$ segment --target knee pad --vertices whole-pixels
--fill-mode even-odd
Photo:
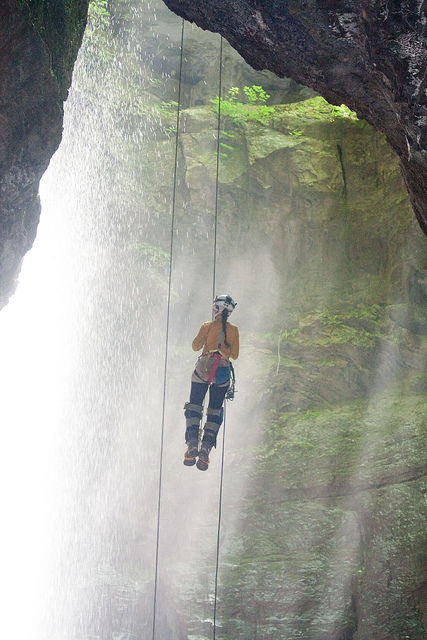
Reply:
[[[203,439],[207,442],[212,446],[216,446],[217,435],[221,424],[223,420],[223,408],[217,409],[207,408],[207,416],[206,423],[204,428],[204,432]]]
[[[208,408],[207,411],[207,422],[214,423],[218,425],[218,429],[221,424],[222,424],[223,418],[223,408],[221,407],[220,409],[216,409]]]
[[[217,433],[218,432],[213,430],[205,427],[202,441],[209,445],[211,447],[216,447]]]
[[[196,442],[199,438],[199,424],[195,425],[191,425],[187,426],[185,434],[185,442],[188,443],[192,440],[196,440]]]
[[[199,436],[200,421],[201,421],[203,413],[203,407],[198,405],[194,405],[187,402],[184,406],[186,420],[186,424],[185,441],[188,442],[193,439],[197,440]]]
[[[184,414],[186,418],[196,418],[199,420],[201,420],[203,413],[203,407],[199,405],[191,404],[188,401],[184,406]]]

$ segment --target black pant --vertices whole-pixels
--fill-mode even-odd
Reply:
[[[208,407],[212,409],[221,409],[228,387],[227,385],[220,387],[211,383],[209,391],[209,402]],[[202,406],[209,384],[202,382],[203,383],[193,382],[191,383],[190,400],[190,404]]]

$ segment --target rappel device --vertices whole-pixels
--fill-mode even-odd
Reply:
[[[231,375],[230,380],[230,385],[226,393],[225,398],[226,400],[230,400],[230,401],[234,400],[235,392],[236,394],[235,385],[235,375],[234,368],[231,362],[230,363],[229,362]]]

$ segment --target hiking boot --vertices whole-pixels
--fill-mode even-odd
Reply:
[[[209,454],[211,447],[208,445],[202,442],[202,444],[199,452],[198,453],[197,468],[200,470],[204,471],[208,469],[209,461]]]
[[[184,462],[183,460],[184,465],[188,466],[192,466],[197,463],[196,462],[196,458],[199,452],[198,449],[198,442],[197,440],[193,441],[193,440],[189,442],[188,441],[188,446],[187,450],[184,455]]]

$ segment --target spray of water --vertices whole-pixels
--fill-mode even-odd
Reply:
[[[34,248],[25,259],[18,291],[1,316],[1,385],[3,393],[2,501],[7,524],[2,530],[3,570],[8,583],[7,628],[16,639],[77,638],[149,639],[152,631],[156,540],[159,544],[155,637],[185,640],[192,632],[211,636],[212,625],[222,437],[206,474],[182,466],[185,424],[182,409],[187,398],[195,357],[189,346],[201,322],[210,319],[214,243],[216,115],[191,109],[201,101],[196,92],[198,50],[189,24],[184,50],[182,107],[187,107],[179,133],[179,155],[175,174],[174,154],[181,22],[157,2],[132,5],[132,28],[122,29],[122,16],[114,14],[115,35],[107,28],[102,11],[93,15],[76,68],[66,112],[63,142],[41,183],[42,219]],[[251,466],[239,458],[240,449],[256,443],[261,414],[253,414],[265,381],[258,379],[259,362],[266,355],[252,344],[251,332],[267,333],[269,315],[274,317],[281,306],[278,290],[290,301],[283,322],[292,308],[292,280],[287,273],[297,270],[300,247],[291,245],[296,229],[284,229],[288,255],[279,256],[280,246],[268,237],[268,220],[262,238],[252,239],[243,226],[243,213],[231,214],[226,155],[220,173],[216,293],[230,293],[238,303],[232,319],[241,329],[242,353],[237,364],[238,398],[227,410],[221,554],[234,553],[241,506]],[[320,596],[330,594],[318,611],[319,620],[338,612],[361,546],[350,498],[345,498]],[[213,60],[205,86],[204,103],[218,95],[219,38],[206,34]],[[172,207],[175,211],[167,373],[163,389]],[[316,533],[301,532],[297,521],[286,523],[290,548],[295,540],[316,547]],[[157,520],[162,400],[165,391],[163,467],[158,539]],[[228,87],[236,85],[235,67],[225,48],[223,84]],[[378,442],[361,447],[359,465]],[[231,155],[235,133],[224,133]],[[176,202],[172,202],[174,177],[177,185]],[[26,617],[20,618],[24,600]]]
[[[133,8],[135,33],[121,33],[114,39],[108,34],[100,11],[92,19],[76,68],[66,112],[63,141],[41,184],[43,213],[37,240],[23,267],[18,292],[1,316],[2,354],[3,424],[8,426],[2,446],[3,502],[9,525],[3,531],[3,549],[9,550],[4,565],[11,592],[25,600],[27,626],[20,626],[21,638],[82,637],[149,638],[152,626],[157,502],[167,302],[170,223],[174,172],[174,132],[168,123],[176,112],[177,76],[179,19],[167,13],[171,38],[159,38],[166,26],[157,20],[157,3]],[[178,187],[183,172],[179,163],[175,256],[172,273],[172,293],[166,397],[164,467],[160,522],[157,612],[157,637],[187,637],[183,621],[195,602],[184,602],[182,594],[193,594],[195,585],[201,584],[207,600],[200,617],[212,618],[213,572],[215,562],[220,453],[215,451],[208,475],[183,467],[184,431],[183,405],[187,399],[194,358],[188,345],[200,322],[210,318],[213,247],[213,188],[196,223],[188,217]],[[217,277],[218,286],[242,301],[244,276],[231,278],[230,267],[224,263]],[[22,604],[10,598],[9,625],[16,638],[15,622]],[[137,36],[148,28],[144,49]],[[229,429],[236,432],[235,418],[230,411]],[[191,70],[191,60],[186,59],[185,74]]]

